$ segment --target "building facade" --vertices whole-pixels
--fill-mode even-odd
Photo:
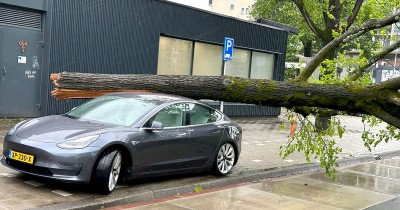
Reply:
[[[256,1],[257,0],[210,0],[209,3],[211,7],[211,11],[221,14],[227,15],[233,17],[242,19],[246,20],[250,20],[250,10],[252,6]]]
[[[57,101],[49,94],[54,87],[49,80],[50,74],[66,71],[73,72],[123,74],[221,75],[223,71],[222,53],[224,37],[235,38],[233,61],[228,63],[226,69],[227,74],[247,78],[283,80],[288,30],[260,23],[240,20],[162,0],[84,0],[33,0],[29,1],[17,0],[0,0],[0,11],[8,11],[0,13],[1,42],[2,50],[1,56],[0,99],[0,117],[33,117],[64,113],[86,101],[75,99]],[[264,107],[250,105],[225,103],[224,109],[229,116],[268,115],[274,116],[280,113],[280,108]]]

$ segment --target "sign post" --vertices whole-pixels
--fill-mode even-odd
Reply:
[[[225,37],[224,42],[224,48],[222,58],[223,56],[223,77],[226,73],[226,67],[227,61],[231,61],[233,56],[234,40],[235,39],[231,38]],[[223,112],[223,106],[224,108],[223,101],[221,101],[220,106],[220,111]]]

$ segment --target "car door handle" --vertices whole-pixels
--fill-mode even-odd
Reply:
[[[219,129],[218,131],[214,131],[211,133],[216,134],[217,134],[221,132]]]
[[[176,135],[179,137],[186,136],[188,136],[188,133],[181,133]]]
[[[3,67],[2,70],[2,74],[5,75],[6,73],[6,67]]]

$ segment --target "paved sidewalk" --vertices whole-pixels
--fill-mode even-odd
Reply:
[[[0,209],[14,209],[42,207],[49,209],[83,208],[87,207],[98,208],[135,201],[140,201],[175,195],[181,193],[193,192],[194,188],[198,186],[206,189],[246,182],[256,181],[270,177],[277,177],[319,169],[318,163],[307,163],[302,153],[291,154],[285,161],[278,155],[279,147],[286,143],[289,132],[289,126],[284,131],[279,128],[283,115],[277,118],[267,117],[234,118],[243,128],[242,152],[238,164],[233,168],[233,173],[226,177],[222,178],[210,175],[188,176],[181,176],[174,178],[155,179],[142,181],[129,186],[122,186],[109,196],[101,196],[93,193],[84,186],[70,186],[34,179],[0,165]],[[388,156],[400,155],[400,141],[394,141],[387,143],[382,143],[373,149],[372,155],[363,145],[361,138],[362,129],[361,118],[353,116],[344,116],[342,120],[347,129],[342,139],[336,143],[344,148],[340,157],[343,163],[356,163],[373,160],[373,154],[388,154]],[[3,139],[10,127],[19,120],[0,120],[0,153],[2,149]],[[16,196],[11,195],[10,191],[14,191]]]

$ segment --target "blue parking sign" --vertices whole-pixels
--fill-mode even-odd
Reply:
[[[224,42],[224,43],[223,60],[225,61],[232,60],[233,55],[234,39],[232,38],[225,37]]]

